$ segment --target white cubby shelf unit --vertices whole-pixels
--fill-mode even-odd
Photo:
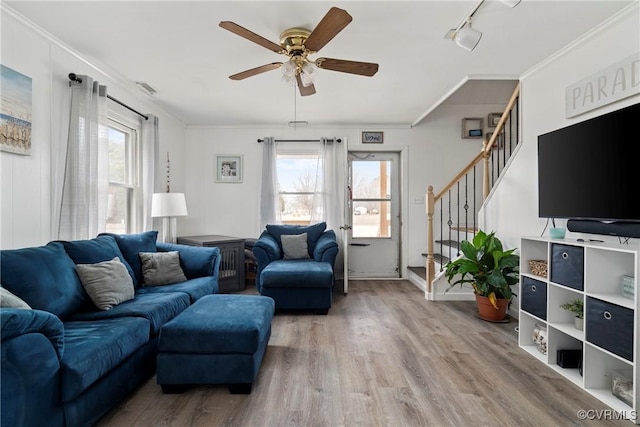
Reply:
[[[521,242],[520,288],[519,299],[519,346],[535,358],[577,385],[616,411],[628,414],[640,413],[640,401],[638,356],[640,325],[638,292],[634,292],[633,298],[623,297],[621,291],[622,276],[635,277],[633,289],[637,288],[640,271],[640,246],[632,240],[630,244],[622,244],[539,237],[522,237]],[[632,371],[633,387],[632,406],[612,394],[612,371]],[[564,368],[558,365],[557,350],[582,350],[581,373],[579,368]],[[562,304],[576,299],[582,300],[584,304],[584,330],[575,329],[573,314],[561,308]],[[543,354],[533,341],[532,334],[536,325],[546,333],[547,354]],[[532,274],[529,265],[530,260],[547,260],[547,278]],[[565,281],[568,272],[578,279],[578,283],[557,283],[552,280]],[[562,265],[568,258],[572,259],[572,266]],[[630,420],[640,425],[640,419]]]

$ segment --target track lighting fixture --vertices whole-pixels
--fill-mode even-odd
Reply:
[[[471,21],[473,17],[485,0],[479,0],[477,4],[473,8],[459,26],[454,29],[449,30],[445,36],[446,39],[450,39],[456,42],[456,44],[465,49],[471,51],[477,46],[482,36],[482,32],[471,27]],[[521,0],[499,0],[504,4],[512,8],[518,5]]]
[[[471,51],[476,47],[482,36],[482,32],[471,27],[471,20],[470,16],[465,24],[461,29],[457,31],[454,37],[454,41],[461,47],[469,51]]]

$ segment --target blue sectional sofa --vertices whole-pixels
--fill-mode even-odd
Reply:
[[[32,309],[0,308],[1,326],[1,408],[0,421],[2,426],[79,426],[92,425],[110,409],[155,373],[158,335],[162,326],[203,296],[217,292],[220,253],[217,247],[206,248],[156,243],[157,231],[136,234],[120,235],[103,234],[94,239],[66,242],[56,241],[40,247],[0,251],[1,286],[28,304]],[[130,274],[134,288],[134,297],[106,310],[97,309],[76,272],[76,264],[94,264],[112,260],[118,258]],[[138,253],[170,252],[178,251],[180,266],[187,280],[179,283],[156,286],[143,286],[143,268]]]

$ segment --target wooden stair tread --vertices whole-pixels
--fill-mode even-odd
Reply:
[[[442,265],[449,263],[450,259],[450,258],[440,254],[434,254],[434,261],[439,263]]]
[[[409,270],[413,272],[423,279],[426,280],[426,268],[424,267],[408,267],[408,271]]]
[[[470,233],[476,234],[478,231],[478,229],[469,227],[463,227],[459,226],[461,227],[451,227],[452,230],[460,231]]]
[[[435,243],[440,244],[454,248],[458,249],[460,248],[460,244],[458,241],[450,240],[436,240]]]

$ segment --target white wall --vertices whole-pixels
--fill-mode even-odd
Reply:
[[[541,134],[576,123],[640,102],[640,95],[631,97],[570,119],[565,119],[565,88],[633,54],[640,52],[640,23],[636,6],[634,10],[600,31],[592,34],[523,77],[521,82],[522,144],[503,179],[485,206],[483,223],[486,230],[494,230],[508,247],[520,247],[520,236],[533,236],[542,234],[546,220],[538,218],[537,157],[537,137]],[[567,237],[580,237],[580,235],[568,232]],[[563,220],[559,225],[565,225]]]
[[[348,151],[398,151],[402,153],[402,212],[403,226],[402,240],[403,260],[402,267],[424,265],[424,260],[421,254],[426,248],[426,219],[424,199],[427,185],[433,185],[436,190],[444,185],[481,150],[482,140],[461,138],[461,118],[466,117],[486,117],[488,113],[502,110],[505,106],[487,104],[483,105],[449,105],[440,107],[416,128],[360,128],[343,126],[326,128],[313,127],[293,129],[285,127],[240,129],[232,128],[188,128],[186,132],[186,149],[185,172],[187,200],[189,216],[179,221],[179,235],[210,234],[220,234],[244,237],[256,237],[260,234],[259,219],[260,184],[262,147],[256,140],[271,135],[277,139],[317,139],[321,137],[338,137],[346,139]],[[215,158],[216,154],[242,154],[244,166],[243,183],[215,183]],[[361,144],[362,130],[384,131],[384,144]],[[423,203],[415,203],[415,199],[421,199]]]
[[[68,76],[70,72],[89,75],[107,85],[109,94],[142,112],[156,114],[160,119],[160,150],[162,159],[166,158],[167,149],[171,151],[172,168],[182,171],[185,156],[182,144],[184,137],[184,125],[170,115],[155,107],[150,98],[132,89],[133,82],[120,81],[97,70],[107,70],[102,64],[89,64],[47,34],[22,19],[3,5],[1,17],[1,34],[2,38],[0,62],[4,65],[32,78],[32,148],[30,157],[0,152],[0,248],[14,248],[45,244],[54,238],[51,222],[51,180],[52,158],[61,139],[66,137],[68,126]],[[184,174],[177,172],[172,174],[172,189],[179,192],[184,188]],[[164,162],[159,166],[159,179],[164,176]]]

